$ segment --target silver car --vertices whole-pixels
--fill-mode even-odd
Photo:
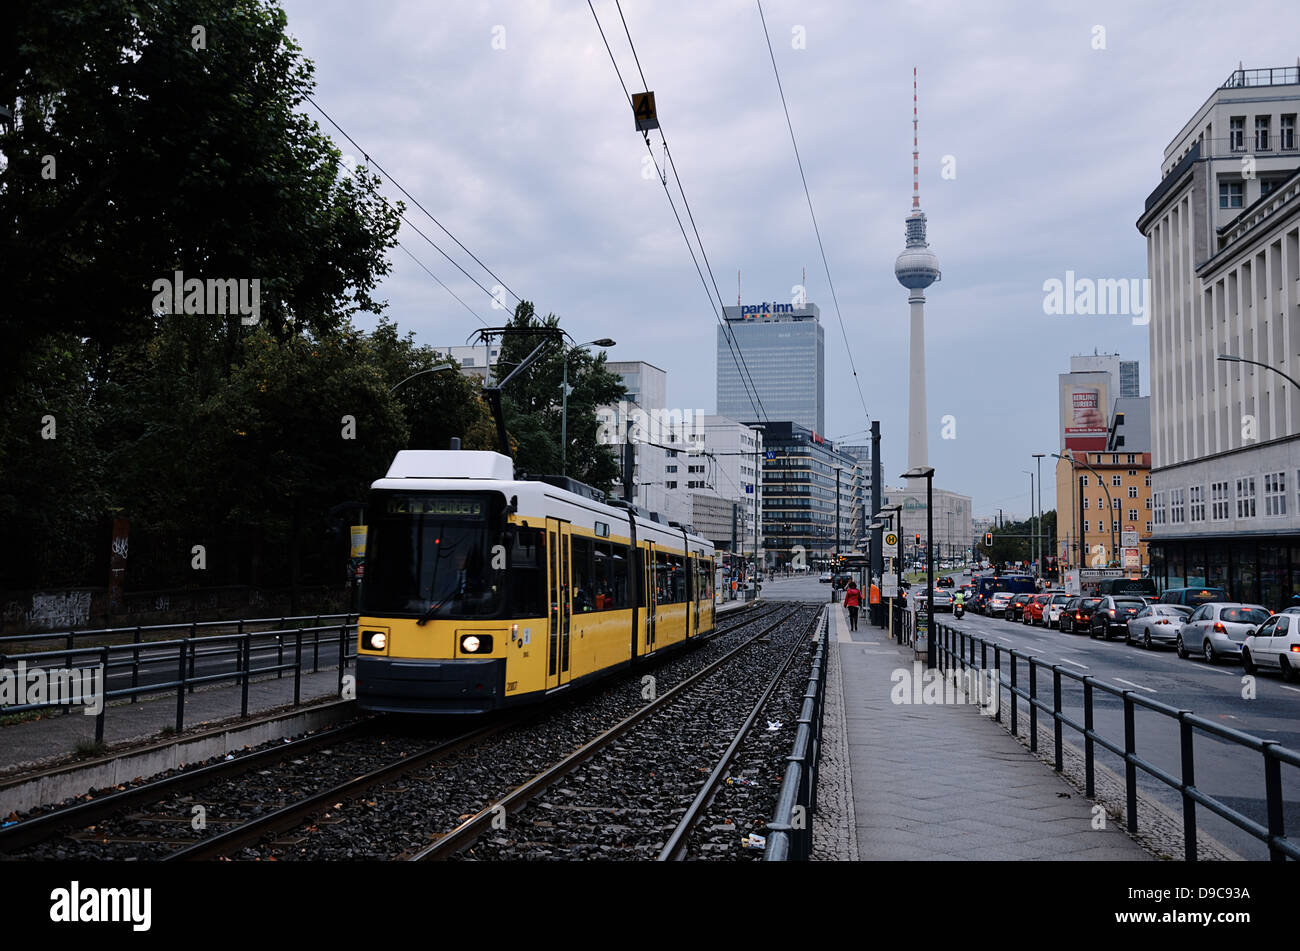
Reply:
[[[1240,657],[1244,640],[1256,631],[1273,613],[1261,605],[1231,602],[1211,602],[1199,606],[1185,623],[1174,641],[1179,657],[1186,658],[1191,654],[1199,654],[1210,664],[1222,657]]]
[[[1071,597],[1067,594],[1055,592],[1046,592],[1052,595],[1051,601],[1046,606],[1044,613],[1045,626],[1049,628],[1059,628],[1061,613]]]
[[[1128,644],[1141,643],[1143,647],[1149,650],[1157,643],[1173,645],[1193,610],[1183,605],[1167,604],[1154,604],[1146,607],[1128,622],[1128,632],[1125,639]]]
[[[953,604],[952,594],[950,590],[939,588],[933,589],[933,604],[935,612],[942,611],[951,611]],[[922,604],[925,600],[925,592],[921,593]]]
[[[1015,594],[1007,591],[997,591],[989,599],[986,608],[987,613],[989,617],[1005,617],[1007,608]]]

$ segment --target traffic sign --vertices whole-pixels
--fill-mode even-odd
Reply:
[[[1138,534],[1136,530],[1131,528],[1124,530],[1121,534],[1121,547],[1128,549],[1129,548],[1138,548]]]
[[[647,131],[651,129],[659,128],[653,91],[632,94],[632,103],[636,124],[637,131]]]
[[[895,533],[891,532],[884,536],[884,544],[889,547],[895,547],[898,542],[898,537]]]
[[[882,596],[885,597],[894,598],[898,596],[898,577],[897,573],[887,572],[882,574],[881,583],[880,587]]]

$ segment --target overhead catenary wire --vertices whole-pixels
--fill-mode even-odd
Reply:
[[[717,294],[718,303],[722,302],[721,294],[717,290],[716,280],[713,280],[712,271],[707,259],[707,255],[699,238],[698,232],[678,175],[671,157],[671,153],[664,137],[664,149],[683,201],[700,246],[700,254],[713,282],[713,293],[710,293],[708,280],[706,281],[694,248],[687,234],[671,192],[668,188],[666,171],[661,171],[656,160],[647,133],[645,140],[647,150],[659,176],[672,210],[697,272],[704,287],[716,320],[722,329],[740,379],[755,415],[763,420],[768,422],[768,416],[743,356],[742,351],[714,302],[714,294]],[[599,31],[621,87],[630,107],[632,104],[632,99],[602,25],[591,1],[588,0],[588,5]],[[638,63],[638,70],[640,71],[639,59],[633,45],[633,54]],[[645,82],[643,71],[641,80]],[[661,125],[660,131],[662,137],[663,131]]]
[[[469,249],[384,168],[308,94],[303,97],[362,155],[368,165],[372,166],[431,220],[503,288],[507,292],[518,301],[523,301],[500,277]],[[410,226],[468,278],[487,294],[495,299],[495,295],[448,254],[415,226]],[[409,220],[403,216],[403,220],[410,224]]]
[[[828,282],[855,384],[867,420],[871,418],[864,397],[844,322],[831,276],[827,257],[815,214],[809,188],[799,152],[791,118],[781,82],[775,57],[760,0],[756,0],[764,33],[793,147],[815,234]]]

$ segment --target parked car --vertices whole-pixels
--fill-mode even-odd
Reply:
[[[1284,681],[1300,680],[1300,616],[1300,609],[1288,608],[1287,610],[1268,619],[1254,633],[1246,637],[1242,650],[1242,662],[1245,673],[1253,673],[1259,669],[1278,669]]]
[[[1135,615],[1127,624],[1126,643],[1141,643],[1143,647],[1149,650],[1157,643],[1164,644],[1174,644],[1186,621],[1193,612],[1193,609],[1182,605],[1167,604],[1154,604],[1146,607]]]
[[[1045,611],[1051,600],[1051,594],[1034,595],[1024,606],[1021,613],[1023,623],[1031,626],[1039,624],[1045,624]]]
[[[1069,594],[1053,592],[1045,610],[1045,627],[1060,629],[1060,620],[1063,609],[1072,599]]]
[[[1036,595],[1031,592],[1018,592],[1009,603],[1005,615],[1008,620],[1019,621],[1022,617],[1022,613],[1025,606]]]
[[[1193,653],[1201,655],[1210,664],[1223,657],[1240,657],[1244,640],[1273,615],[1271,611],[1261,605],[1236,602],[1212,602],[1199,606],[1188,619],[1175,641],[1179,657],[1186,658]]]
[[[1093,613],[1089,628],[1089,637],[1096,637],[1099,633],[1104,640],[1109,640],[1112,634],[1128,637],[1128,622],[1147,606],[1139,597],[1107,596],[1102,598]]]
[[[987,600],[984,607],[985,613],[990,617],[1004,617],[1009,604],[1015,595],[1013,593],[1005,591],[999,591],[992,594]]]
[[[1071,609],[1062,615],[1062,630],[1071,633],[1089,632],[1093,613],[1102,600],[1097,597],[1079,597]]]
[[[1213,602],[1230,603],[1227,591],[1221,587],[1183,587],[1168,589],[1160,597],[1160,603],[1173,604],[1179,604],[1195,608],[1203,604]]]

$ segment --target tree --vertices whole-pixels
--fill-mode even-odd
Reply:
[[[554,343],[505,390],[503,402],[508,434],[514,444],[517,470],[538,474],[559,474],[562,468],[560,436],[564,361],[568,360],[569,397],[567,403],[567,473],[572,477],[609,492],[619,475],[619,461],[612,448],[598,443],[597,407],[619,403],[627,394],[620,378],[605,368],[605,353],[593,354],[588,350],[573,350]],[[503,336],[495,378],[502,379],[531,353],[541,339],[537,336],[508,332]],[[536,316],[532,302],[520,302],[510,323],[510,328],[559,328],[559,318],[552,313],[542,320]]]
[[[175,277],[260,281],[260,322],[280,335],[335,330],[353,311],[380,309],[370,293],[389,266],[384,257],[399,227],[396,210],[385,205],[372,175],[339,176],[340,153],[300,109],[313,88],[313,67],[286,33],[286,15],[272,0],[26,0],[6,14],[7,47],[0,56],[0,102],[14,105],[15,129],[0,137],[0,151],[9,160],[0,175],[0,219],[9,224],[0,261],[0,335],[0,387],[16,384],[15,357],[47,333],[69,332],[106,348],[141,345],[154,333],[154,282]],[[248,330],[238,316],[207,317],[211,332],[226,336],[226,365],[233,363],[236,340]]]

